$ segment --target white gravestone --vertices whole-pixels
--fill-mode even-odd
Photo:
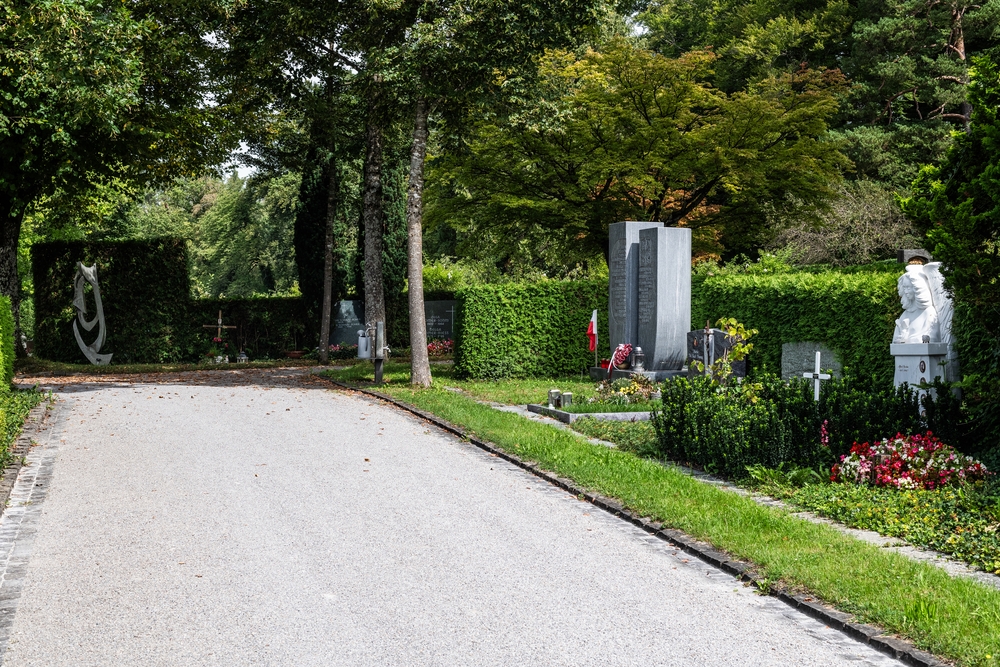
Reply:
[[[914,386],[937,379],[953,381],[958,379],[958,366],[953,347],[951,326],[953,309],[952,301],[944,288],[939,262],[933,262],[924,265],[911,263],[897,285],[903,312],[897,320],[890,349],[895,364],[894,381],[896,387],[904,383]]]

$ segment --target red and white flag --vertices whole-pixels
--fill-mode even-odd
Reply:
[[[595,351],[597,348],[598,333],[597,335],[597,310],[595,309],[593,313],[587,329],[587,335],[589,339],[589,351]]]

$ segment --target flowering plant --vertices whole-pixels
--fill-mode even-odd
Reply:
[[[933,436],[932,431],[922,435],[905,436],[898,434],[893,438],[872,444],[866,443],[854,443],[850,453],[841,457],[841,462],[832,468],[830,481],[836,481],[904,489],[934,489],[945,486],[959,486],[966,483],[983,479],[989,473],[983,464],[959,453]]]
[[[642,403],[649,401],[657,390],[656,384],[644,376],[634,375],[628,378],[621,378],[613,381],[607,380],[602,381],[596,386],[597,395],[587,400],[590,403],[603,403],[623,405],[623,404]]]
[[[427,346],[429,356],[436,356],[434,357],[444,356],[453,353],[454,349],[454,341],[450,339],[432,339]]]
[[[334,359],[346,359],[354,357],[357,355],[358,347],[356,344],[350,344],[345,343],[341,344],[333,344],[329,345],[329,350],[328,357]]]
[[[224,342],[224,339],[220,337],[213,337],[211,346],[206,354],[209,357],[215,357],[226,356],[228,349],[228,343]]]

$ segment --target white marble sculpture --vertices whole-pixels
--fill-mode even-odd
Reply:
[[[953,303],[950,295],[944,287],[944,277],[940,270],[941,262],[931,262],[923,266],[924,273],[927,277],[930,285],[933,303],[937,313],[940,337],[940,342],[949,344],[953,342],[952,333]]]
[[[941,342],[941,334],[938,311],[935,306],[931,283],[923,265],[910,265],[898,281],[898,291],[904,312],[897,320],[892,343],[897,344],[935,342]]]
[[[73,304],[77,314],[77,318],[73,323],[74,334],[80,348],[89,361],[95,365],[107,365],[111,360],[112,354],[98,354],[106,338],[106,324],[96,270],[96,264],[91,267],[84,266],[81,262],[77,262],[78,271],[74,281],[75,294]],[[85,294],[85,286],[88,282],[92,287],[96,308],[95,318],[87,320],[87,308]],[[89,345],[85,344],[79,331],[78,324],[86,331],[92,331],[96,324],[98,328],[98,335],[96,340]]]

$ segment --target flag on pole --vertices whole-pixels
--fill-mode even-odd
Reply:
[[[589,339],[589,351],[596,351],[598,338],[597,329],[597,310],[595,309],[593,313],[587,329],[587,335]]]

